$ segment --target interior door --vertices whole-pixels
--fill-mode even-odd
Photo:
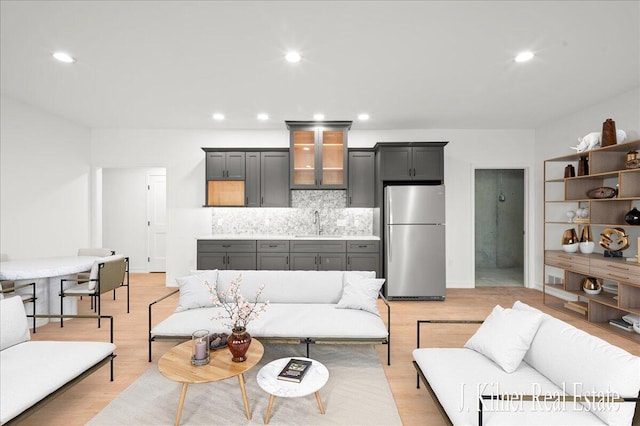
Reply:
[[[148,268],[149,272],[166,272],[166,229],[167,225],[166,220],[166,175],[148,175],[147,180],[148,184],[147,199],[147,223],[148,227],[147,238]]]

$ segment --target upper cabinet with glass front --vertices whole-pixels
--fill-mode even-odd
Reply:
[[[347,185],[347,166],[348,162],[347,139],[347,133],[351,125],[351,121],[325,121],[321,122],[305,121],[286,121],[287,127],[290,131],[290,189],[345,189]]]

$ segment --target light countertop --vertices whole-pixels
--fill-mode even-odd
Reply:
[[[215,235],[201,236],[197,237],[198,240],[280,240],[357,240],[368,240],[379,241],[380,237],[371,235],[367,236],[341,235],[342,236],[330,235],[282,235],[260,234],[219,234]]]

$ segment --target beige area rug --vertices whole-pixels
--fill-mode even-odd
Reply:
[[[310,357],[323,363],[330,372],[329,382],[319,391],[327,414],[320,414],[314,395],[298,398],[276,398],[269,423],[270,425],[402,425],[401,420],[387,381],[374,347],[366,345],[311,345]],[[260,364],[245,373],[247,391],[252,420],[246,418],[240,390],[237,378],[212,383],[189,385],[181,418],[182,425],[263,425],[270,396],[256,384],[256,374],[263,365],[278,358],[294,356],[306,356],[304,345],[289,345],[265,344],[265,352]],[[165,378],[154,365],[91,420],[88,425],[172,425],[175,420],[181,385]]]

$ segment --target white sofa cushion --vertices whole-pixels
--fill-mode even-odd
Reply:
[[[180,312],[185,310],[213,306],[211,290],[215,292],[218,274],[218,270],[209,270],[200,272],[188,276],[175,278],[179,288],[179,301],[175,312]]]
[[[504,309],[498,304],[477,331],[466,343],[465,347],[477,351],[497,363],[505,372],[510,373],[516,370],[524,357],[534,337],[542,319],[542,313],[511,309]]]
[[[5,298],[0,300],[0,352],[17,344],[30,340],[30,336],[25,309],[22,299],[17,296]]]
[[[268,301],[272,304],[277,303],[316,303],[337,304],[342,295],[344,271],[292,271],[220,270],[218,274],[218,288],[220,292],[227,291],[231,281],[236,279],[242,274],[242,282],[240,286],[240,293],[251,302],[255,300],[255,296],[261,285],[265,286],[259,301]],[[375,278],[375,272],[357,272],[362,275]]]
[[[0,393],[1,397],[0,410],[0,423],[5,423],[105,358],[115,350],[115,345],[111,343],[95,342],[73,342],[29,341],[11,347],[0,352]]]
[[[362,310],[340,309],[335,309],[336,304],[313,304],[309,303],[289,304],[269,304],[266,311],[248,325],[247,330],[253,337],[297,337],[304,338],[309,337],[327,339],[346,339],[350,338],[367,339],[385,339],[388,335],[387,330],[380,317]],[[206,329],[213,333],[228,333],[229,329],[223,325],[221,320],[213,320],[223,308],[211,307],[210,308],[196,309],[175,313],[152,328],[151,334],[163,336],[184,336],[189,335],[197,329]]]
[[[357,309],[366,311],[379,316],[377,301],[380,289],[384,283],[385,279],[368,278],[356,273],[346,272],[343,277],[344,285],[342,295],[336,307],[339,309]]]
[[[484,395],[493,395],[514,393],[521,394],[554,394],[562,390],[526,363],[521,363],[513,373],[507,373],[482,354],[466,348],[421,348],[413,350],[413,357],[421,369],[451,421],[457,426],[478,425],[479,396]],[[546,425],[601,425],[605,424],[597,417],[582,409],[574,410],[571,402],[567,402],[565,407],[553,407],[543,402],[526,402],[484,401],[483,426],[504,425]]]
[[[623,397],[637,397],[640,387],[640,358],[570,325],[544,313],[543,319],[524,360],[556,384],[566,384],[567,392],[572,395],[579,394],[593,395],[593,393],[616,393]],[[612,425],[626,425],[631,424],[635,407],[633,403],[607,404],[600,406],[592,404],[589,408],[606,423]],[[517,301],[514,305],[514,309],[542,312],[521,302]]]

